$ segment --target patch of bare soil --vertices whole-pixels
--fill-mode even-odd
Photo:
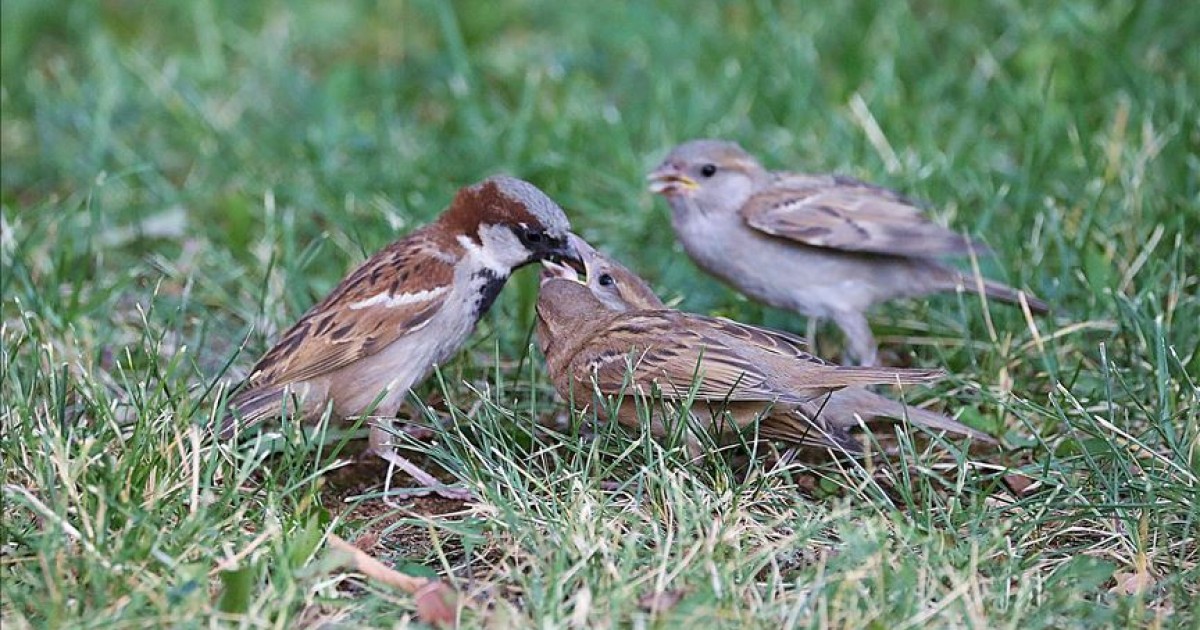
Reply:
[[[435,546],[430,525],[403,521],[417,521],[424,517],[434,517],[469,512],[469,504],[463,501],[444,498],[433,494],[389,501],[369,496],[381,492],[388,467],[380,458],[369,456],[355,458],[355,462],[326,474],[322,496],[323,503],[332,514],[339,516],[357,532],[357,537],[350,541],[357,547],[373,555],[394,561],[430,565],[430,560],[445,553],[453,560],[461,551],[461,545],[451,537],[440,536]],[[392,482],[393,488],[409,487],[415,482],[402,472],[395,472]],[[414,457],[413,462],[438,475],[434,463]]]

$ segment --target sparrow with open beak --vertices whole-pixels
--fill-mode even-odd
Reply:
[[[587,270],[587,283],[566,265],[546,264],[538,300],[538,340],[557,392],[583,406],[599,400],[598,413],[605,416],[612,402],[618,403],[616,420],[629,427],[640,424],[637,402],[624,399],[655,397],[673,410],[654,414],[649,428],[661,437],[669,431],[665,420],[691,400],[690,417],[721,440],[752,427],[762,439],[857,452],[863,449],[849,431],[862,419],[906,414],[913,421],[991,442],[991,438],[940,415],[905,407],[862,388],[866,385],[927,383],[942,376],[942,371],[836,366],[810,355],[802,338],[729,320],[669,310],[638,276],[580,242],[575,242]],[[835,402],[834,397],[844,390],[849,393]]]
[[[1033,313],[1048,312],[1045,302],[995,281],[977,279],[937,262],[938,257],[988,251],[985,246],[931,221],[915,204],[896,193],[846,177],[768,171],[736,143],[714,140],[696,140],[677,146],[649,176],[650,190],[666,197],[671,209],[671,223],[686,252],[701,268],[758,301],[808,316],[810,339],[820,318],[831,318],[848,338],[849,354],[864,366],[876,363],[877,346],[864,314],[871,306],[888,300],[959,289],[978,290],[993,299],[1017,303],[1023,299]]]
[[[941,414],[900,403],[859,386],[848,386],[840,389],[832,389],[815,404],[819,421],[829,432],[843,438],[843,433],[866,422],[878,419],[907,420],[933,431],[944,431],[966,436],[985,443],[995,443],[995,439]],[[613,259],[597,251],[584,240],[573,234],[570,238],[572,247],[582,261],[585,275],[582,279],[573,267],[544,262],[543,282],[552,277],[584,282],[590,292],[607,311],[622,313],[633,311],[663,311],[668,309],[646,281]],[[544,353],[557,355],[568,343],[555,338],[554,327],[539,316],[538,339]],[[756,329],[766,334],[780,336],[792,345],[804,343],[801,339],[764,329]],[[557,326],[558,334],[573,334],[569,327]],[[553,314],[555,309],[547,304],[546,314]],[[742,326],[725,320],[717,320],[727,325]],[[542,311],[539,298],[539,315]]]
[[[470,493],[447,486],[396,453],[387,430],[410,389],[422,382],[435,366],[451,358],[464,343],[515,269],[535,261],[576,258],[568,242],[569,223],[559,206],[533,185],[515,178],[498,176],[460,190],[439,219],[386,247],[357,268],[283,334],[279,342],[262,357],[229,403],[230,412],[219,434],[226,439],[237,429],[289,411],[302,421],[315,421],[328,410],[338,419],[369,415],[375,420],[369,431],[370,450],[389,462],[388,482],[394,465],[404,470],[425,488],[451,498],[466,498]]]

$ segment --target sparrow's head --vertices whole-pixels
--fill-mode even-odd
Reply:
[[[595,325],[614,313],[604,305],[568,266],[542,262],[547,268],[543,273],[536,306],[537,316],[537,337],[541,351],[549,357],[555,344],[570,344],[570,340],[584,338]]]
[[[599,252],[578,236],[572,235],[572,245],[581,258],[586,275],[586,285],[595,297],[610,310],[621,312],[629,310],[636,310],[666,308],[664,304],[645,281],[636,274],[611,258]]]
[[[540,320],[544,320],[550,327],[550,332],[554,333],[560,327],[578,328],[587,322],[610,312],[590,290],[584,282],[563,275],[549,276],[543,275],[539,291],[537,310]]]
[[[734,142],[704,139],[686,142],[674,148],[657,168],[648,175],[650,191],[665,196],[673,207],[682,206],[696,207],[703,212],[735,211],[743,205],[758,185],[769,176],[758,162]]]
[[[568,241],[569,223],[561,208],[535,186],[522,180],[506,176],[494,176],[474,185],[460,189],[450,207],[441,219],[443,225],[460,239],[478,248],[490,264],[511,269],[542,260],[578,260]]]

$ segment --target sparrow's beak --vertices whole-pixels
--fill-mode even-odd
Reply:
[[[649,189],[652,193],[668,196],[688,192],[698,188],[697,182],[684,174],[677,168],[670,164],[664,163],[648,175]]]
[[[579,282],[579,274],[571,267],[565,264],[549,259],[544,259],[540,262],[543,268],[541,274],[541,283],[544,283],[552,279],[561,278]]]
[[[584,282],[590,280],[599,255],[597,251],[586,241],[572,232],[568,238],[569,245],[575,252],[578,256],[581,263],[581,267],[575,267],[575,271],[581,273],[583,277],[578,280]]]
[[[564,278],[583,283],[581,276],[586,274],[586,264],[583,258],[581,250],[591,250],[584,240],[569,232],[565,245],[557,252],[541,260],[543,266],[542,277],[542,283],[551,278]]]

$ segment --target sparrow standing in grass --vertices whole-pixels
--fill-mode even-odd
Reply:
[[[373,417],[369,438],[370,450],[389,462],[388,483],[394,465],[404,470],[423,486],[453,499],[470,495],[460,489],[451,489],[395,452],[388,428],[411,388],[422,382],[434,367],[450,358],[464,343],[516,268],[540,260],[575,257],[568,244],[569,222],[560,208],[536,187],[519,179],[499,176],[460,190],[447,210],[437,220],[381,250],[345,278],[331,293],[302,316],[258,362],[246,381],[230,401],[230,413],[221,431],[222,438],[230,436],[236,428],[288,413],[308,422],[319,419],[329,408],[334,418]]]
[[[831,318],[847,337],[849,354],[864,366],[876,363],[877,346],[864,314],[872,305],[892,299],[960,289],[977,290],[994,299],[1016,303],[1023,299],[1034,313],[1048,312],[1046,303],[998,282],[977,279],[937,262],[937,257],[987,252],[986,247],[931,221],[917,206],[897,193],[845,177],[767,171],[736,143],[714,140],[694,140],[676,147],[648,177],[651,191],[665,196],[671,208],[672,225],[688,254],[700,267],[753,298],[771,306],[800,312],[808,317],[810,339],[820,318]]]
[[[852,440],[847,431],[863,422],[879,418],[905,419],[933,430],[941,430],[968,436],[983,442],[994,443],[992,438],[941,414],[905,405],[872,392],[864,387],[850,386],[840,389],[829,388],[827,395],[801,410],[812,412],[815,406],[817,424],[829,432],[840,445],[849,446]],[[643,279],[616,261],[600,253],[576,235],[571,234],[571,246],[582,261],[586,276],[586,285],[599,306],[612,313],[623,313],[631,311],[668,311],[667,307]],[[545,293],[539,300],[538,340],[543,352],[561,362],[564,348],[572,346],[572,337],[578,334],[569,327],[553,325],[542,317],[543,300],[557,299],[553,293]],[[745,330],[761,332],[763,340],[775,336],[789,348],[786,354],[799,364],[800,371],[814,367],[803,362],[819,360],[797,354],[794,349],[805,340],[774,331],[743,326]],[[554,277],[580,281],[575,269],[562,265],[544,263],[547,269],[543,283]],[[687,316],[694,322],[716,322],[724,326],[742,326],[725,320]],[[558,310],[548,302],[545,306],[546,315],[550,317]],[[749,344],[757,343],[760,338],[755,335],[746,335]],[[561,382],[553,365],[551,369],[556,385]],[[770,350],[781,347],[773,343],[766,346]],[[686,379],[693,375],[690,371],[682,375]],[[558,335],[566,335],[566,339],[556,338],[556,327]],[[793,426],[790,417],[785,426]],[[876,370],[886,375],[889,370]],[[622,336],[630,337],[628,330]]]
[[[844,430],[858,426],[860,421],[866,422],[876,419],[904,419],[932,430],[940,430],[967,436],[982,442],[995,443],[993,438],[941,414],[903,404],[875,393],[864,387],[849,387],[833,390],[820,402],[818,414],[822,423]],[[570,237],[571,247],[582,262],[586,277],[586,285],[596,299],[605,309],[615,312],[640,311],[659,311],[669,309],[644,279],[611,258],[597,251],[588,243],[573,233]],[[579,281],[575,268],[555,264],[545,264],[551,275]],[[544,351],[556,343],[549,328],[539,321],[538,332],[540,345]],[[802,339],[786,335],[786,339],[795,343],[805,343]],[[785,335],[778,332],[760,329],[776,335]]]

